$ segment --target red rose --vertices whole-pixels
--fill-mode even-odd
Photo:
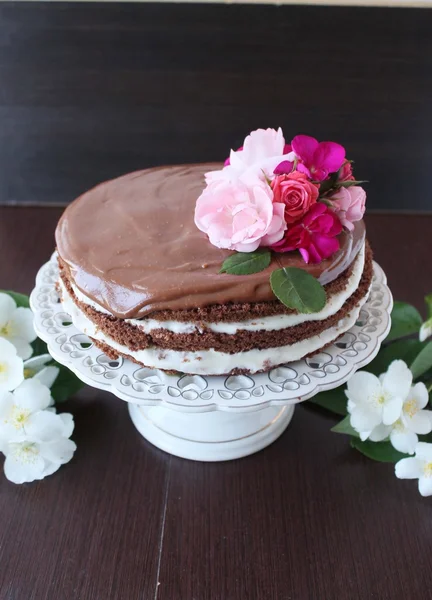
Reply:
[[[271,185],[274,193],[274,202],[279,202],[285,204],[285,219],[286,223],[292,223],[300,219],[303,215],[307,213],[311,206],[316,203],[319,193],[318,186],[310,182],[305,174],[300,172],[295,171],[287,175],[282,175],[276,176]]]
[[[351,163],[347,161],[342,166],[339,174],[338,181],[344,182],[345,181],[350,181],[355,179],[352,172],[352,167]]]

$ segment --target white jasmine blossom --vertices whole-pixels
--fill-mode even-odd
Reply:
[[[432,318],[430,318],[422,324],[422,325],[419,332],[419,340],[422,342],[426,341],[428,338],[432,336]]]
[[[17,351],[15,347],[12,343],[5,339],[0,338],[0,394],[7,391],[11,391],[21,384],[24,379],[23,366],[23,360],[17,355]]]
[[[13,393],[7,392],[0,397],[0,438],[9,442],[19,442],[29,438],[40,441],[44,441],[61,434],[62,423],[57,414],[44,410],[50,405],[51,399],[50,390],[37,379],[27,379]]]
[[[432,432],[432,412],[423,409],[428,405],[428,390],[422,382],[411,387],[412,375],[406,364],[399,360],[391,363],[388,370],[378,378],[370,373],[364,372],[357,373],[349,380],[346,394],[348,398],[347,408],[350,415],[350,422],[362,441],[369,440],[376,442],[382,441],[388,438],[395,449],[402,453],[413,454],[418,441],[418,434],[426,434]]]
[[[432,430],[432,413],[427,410],[422,410],[427,406],[429,398],[426,386],[422,383],[418,383],[411,388],[408,396],[404,402],[400,418],[391,426],[390,441],[394,448],[400,452],[404,453],[413,454],[418,442],[418,434],[429,434]]]
[[[415,457],[404,458],[395,464],[395,473],[398,478],[403,479],[418,479],[418,485],[419,491],[422,496],[428,496],[432,495],[432,444],[423,442],[418,442],[415,448]]]
[[[0,337],[5,338],[15,346],[18,356],[23,359],[29,358],[33,352],[30,343],[34,341],[37,337],[33,325],[33,313],[29,308],[17,307],[16,303],[12,297],[4,293],[0,293]]]
[[[13,393],[7,392],[0,396],[0,449],[5,455],[4,471],[7,478],[14,483],[22,483],[44,478],[58,470],[61,465],[69,461],[72,457],[76,448],[75,443],[68,438],[72,435],[74,424],[72,415],[68,413],[56,414],[55,408],[48,408],[51,402],[50,389],[34,377],[24,381]]]
[[[39,480],[57,471],[61,465],[70,461],[76,449],[76,444],[71,440],[66,437],[58,437],[50,441],[40,442],[30,439],[19,442],[10,442],[3,445],[2,450],[6,457],[4,465],[4,471],[7,478],[12,482],[18,484]]]
[[[389,434],[389,430],[385,430],[382,426],[389,426],[394,424],[401,416],[404,402],[410,390],[412,381],[412,373],[401,359],[392,362],[386,373],[379,378],[370,373],[363,371],[354,374],[348,382],[346,393],[348,400],[347,409],[351,416],[350,421],[353,428],[357,431],[362,433],[362,440],[372,436],[373,441],[380,441],[376,437],[383,439]]]
[[[30,358],[24,362],[24,375],[25,379],[32,378],[38,379],[42,383],[49,388],[52,386],[59,372],[59,368],[53,365],[47,366],[53,360],[50,354],[44,354],[39,356]]]

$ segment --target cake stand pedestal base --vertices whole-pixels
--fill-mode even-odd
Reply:
[[[222,461],[240,458],[254,453],[268,446],[280,436],[291,421],[295,406],[271,407],[251,412],[229,412],[221,411],[198,413],[184,413],[161,407],[151,407],[133,404],[129,404],[129,412],[134,425],[144,438],[157,447],[171,454],[188,459],[202,461]]]

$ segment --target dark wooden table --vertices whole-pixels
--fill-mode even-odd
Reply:
[[[74,414],[76,428],[73,437],[79,447],[72,462],[42,482],[17,486],[0,478],[0,600],[332,600],[375,599],[384,600],[431,599],[432,574],[430,567],[432,543],[431,499],[421,498],[414,482],[396,480],[392,465],[375,463],[350,450],[347,439],[328,430],[336,420],[323,411],[304,405],[298,407],[291,426],[273,445],[255,455],[228,463],[210,464],[186,461],[161,452],[141,438],[130,422],[125,402],[100,391],[87,388],[63,407]],[[373,215],[367,218],[369,236],[377,259],[386,271],[395,297],[421,305],[423,294],[432,291],[432,273],[430,268],[432,216]],[[0,208],[0,287],[30,292],[36,271],[53,250],[53,231],[61,210],[56,208],[10,208]]]

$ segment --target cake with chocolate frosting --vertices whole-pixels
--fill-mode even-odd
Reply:
[[[355,324],[372,281],[372,254],[364,235],[364,190],[356,183],[342,147],[332,142],[319,142],[307,136],[296,136],[288,146],[279,130],[258,130],[247,137],[242,148],[232,153],[226,164],[202,164],[159,167],[132,173],[101,184],[81,196],[65,209],[56,231],[62,303],[78,329],[86,333],[110,357],[122,356],[147,367],[193,374],[213,375],[260,372],[311,355],[330,344]]]

